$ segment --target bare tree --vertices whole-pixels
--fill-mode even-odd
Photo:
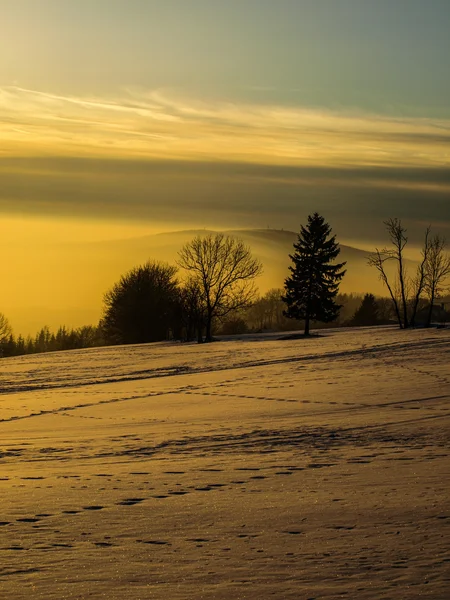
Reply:
[[[245,316],[250,325],[258,331],[262,331],[267,325],[269,308],[266,299],[263,297],[258,297],[252,304],[248,309]]]
[[[445,290],[445,284],[450,275],[450,255],[446,250],[446,239],[436,234],[431,240],[425,268],[425,277],[426,281],[425,285],[429,301],[429,310],[426,323],[427,328],[431,323],[434,303],[436,298]]]
[[[416,276],[413,282],[414,292],[414,296],[412,304],[412,312],[410,320],[410,326],[415,326],[415,320],[421,296],[425,290],[427,277],[427,267],[429,260],[431,246],[430,237],[431,226],[428,226],[425,233],[424,244],[422,250],[422,259],[417,268]]]
[[[245,316],[250,326],[258,330],[269,329],[280,329],[286,326],[292,327],[292,322],[283,315],[285,305],[282,299],[283,289],[272,288],[261,297],[256,300],[248,310]]]
[[[202,343],[202,334],[204,326],[205,305],[203,299],[202,289],[197,279],[191,276],[187,280],[179,292],[181,308],[181,316],[185,331],[185,337],[186,341],[191,341],[197,334],[197,341]]]
[[[388,298],[380,297],[376,299],[379,312],[380,322],[383,324],[387,324],[392,318],[393,314],[392,307],[392,301]]]
[[[275,327],[279,328],[283,325],[290,325],[290,320],[284,316],[284,303],[282,299],[283,292],[285,291],[281,288],[272,288],[263,296],[266,300],[268,305],[269,328]]]
[[[369,265],[374,267],[378,270],[380,278],[387,288],[391,297],[396,317],[401,329],[402,327],[402,320],[397,296],[389,281],[384,264],[391,258],[389,251],[385,249],[382,250],[376,249],[374,253],[369,257],[368,262]]]
[[[397,218],[391,218],[384,222],[394,249],[392,249],[387,251],[391,259],[397,261],[397,271],[399,290],[401,301],[403,327],[407,328],[409,324],[408,319],[408,311],[406,275],[404,253],[404,249],[408,241],[406,234],[406,230],[402,225],[401,220]]]
[[[8,320],[4,314],[0,312],[0,344],[3,344],[7,342],[12,334],[12,329]]]
[[[427,278],[427,266],[431,249],[430,234],[430,227],[426,228],[424,243],[422,250],[422,259],[418,267],[414,279],[408,278],[405,260],[404,251],[408,241],[406,234],[407,230],[402,224],[401,220],[397,218],[392,218],[384,222],[392,245],[390,248],[377,249],[368,259],[369,265],[375,267],[378,271],[381,279],[388,289],[400,328],[406,328],[414,325],[420,299],[425,291]],[[394,261],[396,265],[396,279],[392,284],[389,280],[385,265],[390,261]]]
[[[0,356],[1,358],[4,354],[6,346],[11,339],[13,334],[12,329],[8,320],[4,314],[0,312]]]
[[[256,291],[253,280],[262,273],[262,266],[259,260],[253,257],[249,248],[241,240],[219,233],[202,237],[198,236],[184,246],[179,253],[178,264],[189,272],[201,287],[205,310],[206,343],[212,341],[212,320],[216,317],[222,318],[232,311],[247,307],[255,297]]]

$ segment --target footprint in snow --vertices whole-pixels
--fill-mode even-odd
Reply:
[[[142,543],[152,545],[171,545],[171,543],[166,541],[158,540],[137,540],[138,543]]]
[[[144,501],[146,499],[142,498],[129,498],[127,499],[126,499],[117,503],[119,505],[130,506],[138,504]]]

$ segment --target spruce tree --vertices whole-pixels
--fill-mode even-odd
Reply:
[[[380,320],[379,315],[379,311],[378,307],[377,302],[373,294],[366,294],[363,299],[359,308],[355,312],[350,322],[350,325],[355,326],[370,326],[379,324]]]
[[[301,319],[305,321],[304,335],[309,335],[310,329],[310,321],[331,322],[337,318],[341,307],[336,301],[340,281],[346,272],[342,269],[346,263],[332,264],[340,253],[339,245],[336,241],[335,236],[330,237],[331,228],[318,213],[308,216],[308,223],[306,227],[302,225],[297,241],[294,245],[295,252],[290,257],[293,263],[290,267],[291,275],[285,281],[285,294],[282,299],[287,305],[287,310],[283,313],[289,318]]]

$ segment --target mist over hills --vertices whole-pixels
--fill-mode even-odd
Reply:
[[[225,234],[241,238],[246,244],[250,246],[254,254],[262,261],[264,268],[264,274],[256,282],[262,294],[272,287],[282,287],[291,261],[289,256],[293,251],[293,245],[297,238],[297,233],[287,230],[266,229],[224,230]],[[115,254],[120,262],[120,256],[133,256],[138,262],[149,258],[153,258],[174,263],[177,258],[177,254],[182,245],[190,241],[193,237],[215,232],[207,230],[185,230],[145,236],[129,240],[99,244],[98,249],[104,252],[108,246],[108,252]],[[385,293],[376,272],[366,264],[370,252],[340,243],[341,253],[338,260],[347,262],[347,271],[341,286],[341,291],[363,293],[369,291],[379,295]]]
[[[73,327],[97,322],[101,314],[104,293],[129,269],[150,260],[164,261],[175,264],[178,252],[183,245],[197,235],[215,233],[204,229],[176,231],[148,235],[135,238],[95,242],[53,243],[44,241],[23,261],[24,248],[19,245],[10,254],[10,260],[0,266],[0,276],[4,280],[14,280],[14,288],[6,286],[0,311],[7,315],[16,333],[32,334],[45,324],[54,329],[62,324]],[[271,229],[250,229],[246,230],[228,230],[223,233],[241,238],[264,264],[264,274],[255,281],[262,294],[272,287],[282,287],[290,264],[289,255],[297,238],[297,233],[291,231]],[[367,265],[368,251],[341,244],[340,260],[347,262],[347,271],[340,288],[343,292],[386,294],[378,278],[376,271]],[[20,302],[11,300],[20,297]]]

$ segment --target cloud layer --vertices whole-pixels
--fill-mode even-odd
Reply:
[[[409,221],[412,232],[418,239],[425,224],[432,223],[445,232],[450,232],[450,121],[431,119],[403,119],[364,114],[297,107],[204,102],[181,99],[162,92],[129,91],[120,98],[71,97],[12,87],[0,89],[0,133],[3,142],[0,151],[0,212],[6,214],[76,217],[91,219],[149,222],[153,230],[159,227],[274,227],[295,228],[313,210],[324,212],[339,234],[350,240],[378,240],[384,235],[382,220],[396,215]]]
[[[159,91],[148,92],[129,90],[120,97],[98,98],[64,96],[10,86],[0,89],[2,155],[34,155],[44,153],[54,154],[129,157],[188,160],[227,160],[268,164],[339,166],[450,166],[450,121],[441,119],[399,119],[348,111],[338,112],[312,108],[194,101]]]

